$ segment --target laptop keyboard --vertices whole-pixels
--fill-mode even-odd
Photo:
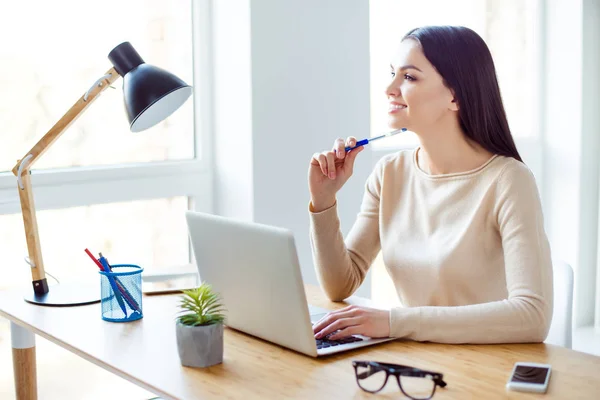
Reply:
[[[316,341],[317,349],[321,349],[336,346],[343,344],[351,343],[361,341],[364,339],[354,336],[350,336],[348,337],[337,340],[330,340],[326,338],[322,339],[316,339]]]

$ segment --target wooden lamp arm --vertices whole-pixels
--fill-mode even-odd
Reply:
[[[120,77],[114,66],[83,96],[64,114],[62,118],[51,128],[15,166],[11,171],[18,177],[18,187],[30,263],[34,290],[36,294],[43,294],[48,293],[48,289],[42,257],[30,176],[29,172],[32,165],[41,155],[45,153],[60,136],[93,102],[97,96]]]
[[[111,75],[97,84],[90,90],[86,101],[83,95],[40,140],[26,153],[24,157],[19,160],[12,170],[14,175],[18,177],[18,172],[21,161],[27,156],[31,154],[32,156],[22,170],[22,175],[25,175],[25,170],[30,168],[39,157],[43,155],[60,136],[94,101],[96,97],[110,85],[120,77],[114,67],[107,71],[105,75]]]

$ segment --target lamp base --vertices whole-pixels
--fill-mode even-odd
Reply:
[[[67,283],[54,285],[49,287],[49,292],[42,295],[39,295],[34,292],[27,293],[24,297],[25,301],[30,303],[39,305],[61,307],[85,305],[100,302],[100,289],[98,284],[71,284]]]

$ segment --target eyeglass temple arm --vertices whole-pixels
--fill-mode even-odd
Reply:
[[[368,362],[369,369],[361,373],[357,373],[357,377],[360,379],[365,379],[379,371],[384,370],[395,375],[422,376],[431,375],[434,382],[442,388],[448,385],[443,379],[443,374],[428,371],[402,365],[397,365],[385,363],[373,362]]]
[[[447,386],[447,384],[443,379],[443,374],[424,370],[413,369],[410,375],[417,376],[422,376],[431,375],[434,382],[441,387],[443,387]]]
[[[365,379],[376,373],[380,371],[385,371],[385,368],[383,368],[376,366],[370,365],[368,370],[367,368],[367,370],[363,372],[357,373],[357,377],[360,379]]]
[[[447,386],[447,383],[440,378],[434,378],[433,381],[442,388]]]
[[[447,383],[443,379],[443,374],[408,367],[406,370],[395,371],[395,374],[408,376],[423,377],[428,375],[432,376],[432,380],[441,387],[447,386]]]
[[[444,384],[445,387],[446,383],[443,380],[443,374],[441,373],[434,372],[425,370],[421,370],[421,372],[427,375],[431,375],[433,380],[438,381]]]

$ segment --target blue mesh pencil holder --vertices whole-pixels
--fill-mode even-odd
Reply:
[[[111,265],[111,272],[99,271],[101,278],[101,299],[102,319],[111,322],[127,322],[137,320],[143,318],[142,303],[142,276],[143,268],[136,265],[125,264]]]

